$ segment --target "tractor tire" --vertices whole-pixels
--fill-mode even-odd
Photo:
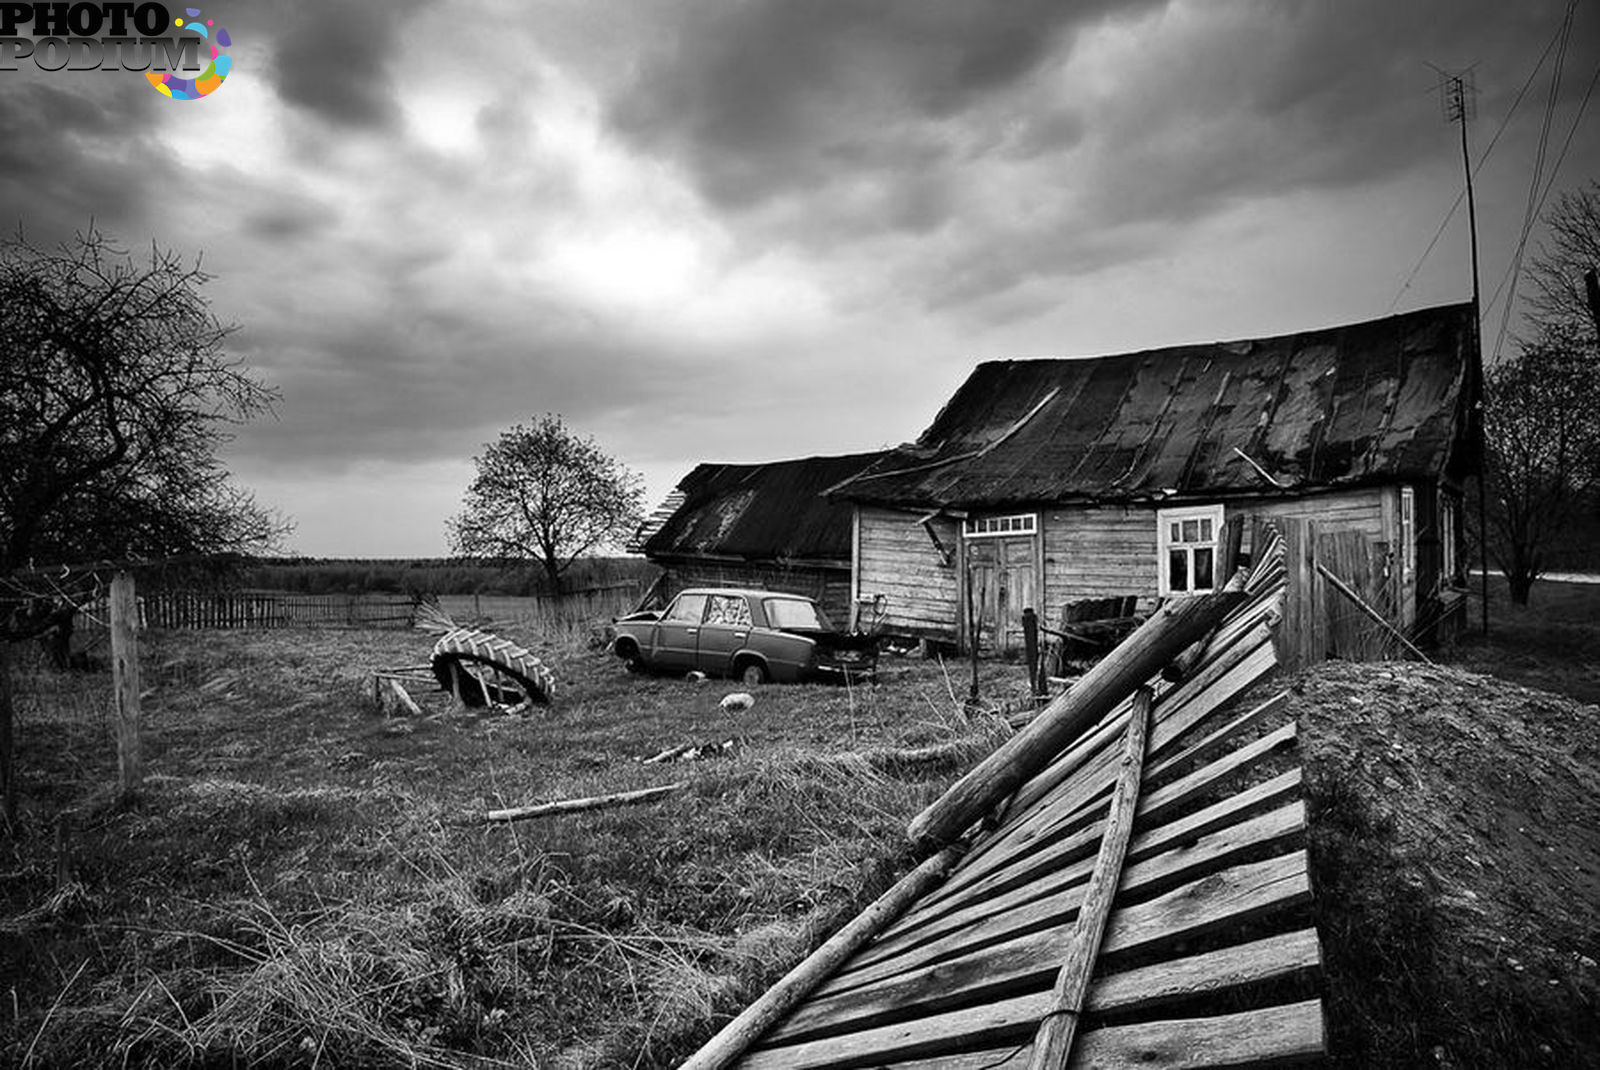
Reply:
[[[469,707],[482,707],[491,702],[520,702],[520,697],[514,689],[496,685],[488,680],[496,673],[517,683],[529,699],[542,705],[551,702],[555,689],[553,674],[534,654],[512,642],[488,632],[470,628],[456,628],[442,636],[436,643],[431,656],[431,668],[442,690],[452,691],[452,665],[457,667],[456,677],[462,701]],[[482,666],[494,672],[473,671],[473,666]]]

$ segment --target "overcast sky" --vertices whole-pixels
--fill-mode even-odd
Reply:
[[[1402,288],[1463,186],[1458,134],[1442,117],[1434,69],[1474,66],[1478,113],[1469,133],[1476,158],[1512,114],[1477,177],[1485,300],[1502,284],[1522,228],[1566,3],[1493,1],[851,2],[847,0],[233,3],[202,11],[232,33],[232,74],[211,97],[174,103],[128,72],[0,71],[0,219],[50,243],[93,220],[133,248],[152,241],[204,258],[214,310],[242,326],[231,347],[282,393],[276,416],[245,428],[226,456],[241,482],[298,524],[288,549],[321,556],[432,556],[447,553],[444,520],[459,508],[474,453],[505,427],[552,410],[646,477],[652,504],[698,461],[748,462],[877,448],[915,438],[980,359],[1093,355],[1316,328],[1471,297],[1465,214],[1460,211],[1408,287]],[[1600,8],[1578,3],[1547,138],[1546,180],[1600,68]],[[1600,176],[1600,101],[1589,103],[1555,178],[1557,192]],[[1485,310],[1488,345],[1497,335],[1504,296]]]

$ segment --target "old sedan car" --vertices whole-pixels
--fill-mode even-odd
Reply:
[[[706,588],[681,591],[663,610],[637,613],[618,619],[612,649],[633,670],[680,673],[696,670],[712,675],[733,677],[752,687],[768,681],[854,680],[872,676],[876,667],[875,640],[870,636],[848,635],[835,629],[812,598],[777,591],[728,588]]]

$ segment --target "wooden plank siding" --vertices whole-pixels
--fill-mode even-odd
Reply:
[[[683,559],[658,562],[668,574],[663,593],[668,598],[687,588],[700,587],[735,587],[774,590],[804,595],[816,600],[836,626],[845,627],[850,619],[852,577],[850,568],[764,562],[723,561],[708,559]]]
[[[961,612],[956,553],[960,530],[956,520],[940,516],[929,523],[951,555],[948,565],[942,558],[916,513],[864,506],[859,509],[859,546],[857,564],[859,595],[863,600],[882,595],[885,599],[884,631],[954,641]]]
[[[1042,545],[1038,608],[1042,621],[1057,622],[1067,604],[1085,599],[1131,594],[1153,602],[1159,593],[1157,512],[1164,508],[1210,501],[1039,507]],[[862,505],[858,510],[855,582],[863,599],[880,593],[888,597],[886,631],[960,643],[965,619],[960,579],[964,557],[957,520],[940,518],[932,522],[952,556],[949,566],[943,563],[915,513]],[[1401,611],[1397,624],[1406,628],[1416,619],[1418,575],[1402,582],[1397,555],[1390,557],[1399,540],[1399,486],[1385,486],[1336,491],[1298,497],[1234,499],[1223,502],[1225,519],[1242,518],[1247,541],[1255,522],[1277,519],[1314,520],[1319,532],[1355,531],[1371,541],[1380,559],[1388,557],[1395,587],[1391,603]],[[1432,514],[1421,505],[1435,493],[1430,485],[1417,487],[1417,537]],[[1419,545],[1419,575],[1427,548]]]

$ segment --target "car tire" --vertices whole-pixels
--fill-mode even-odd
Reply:
[[[738,670],[738,679],[745,687],[757,687],[767,683],[770,677],[767,669],[761,662],[752,660],[744,663]]]

